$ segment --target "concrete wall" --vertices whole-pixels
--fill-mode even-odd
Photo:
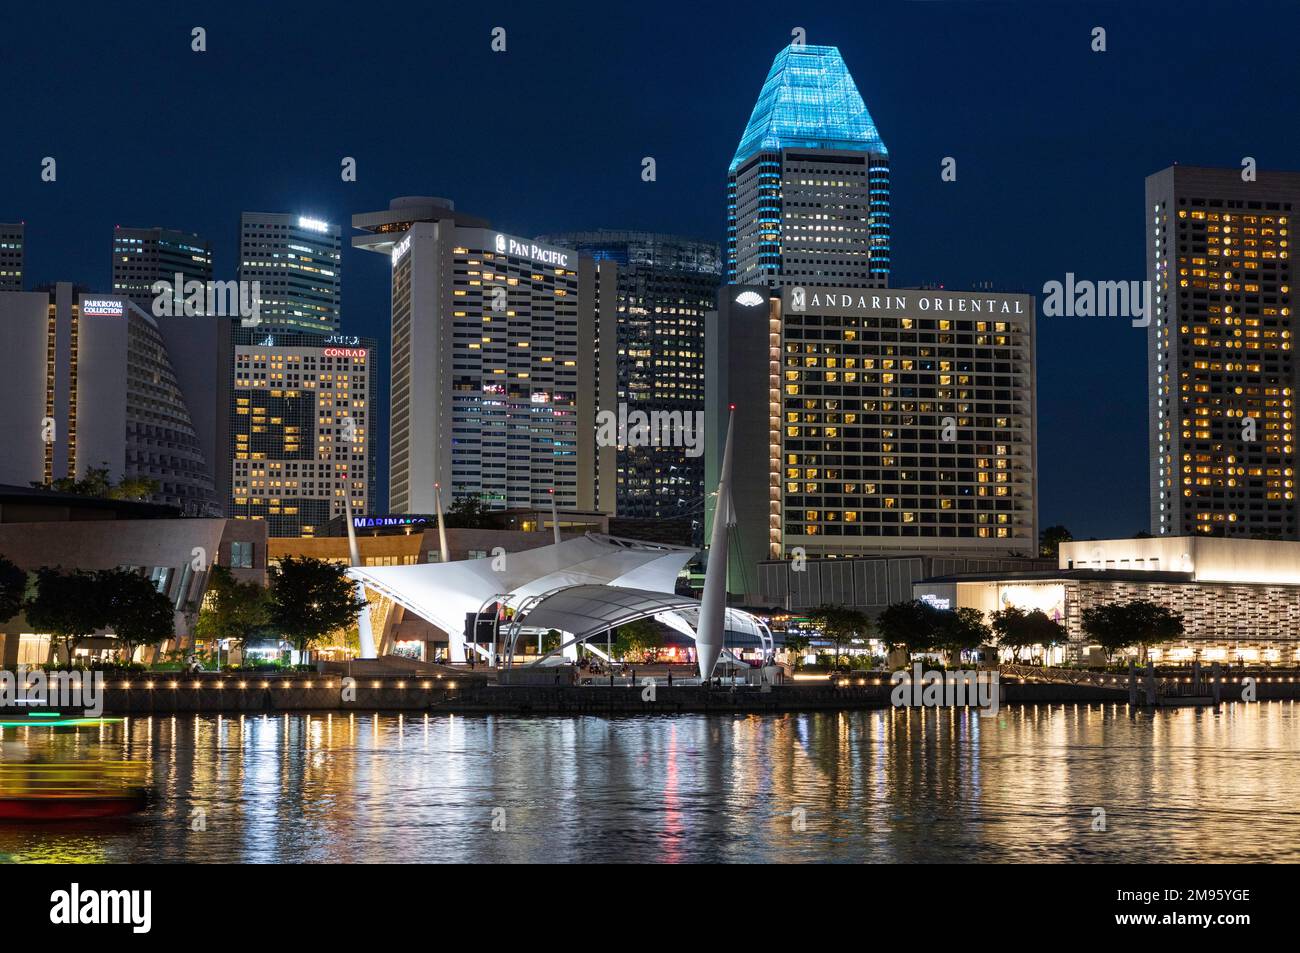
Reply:
[[[43,420],[46,414],[45,394],[49,297],[47,293],[0,293],[0,326],[3,330],[4,344],[0,351],[0,407],[5,408],[0,420],[0,483],[24,486],[43,478],[44,455]]]
[[[1191,572],[1196,581],[1300,584],[1300,542],[1209,537],[1154,537],[1141,539],[1074,541],[1060,544],[1059,568],[1095,568]]]
[[[947,555],[943,556],[909,555],[872,558],[832,559],[809,559],[797,571],[792,561],[769,561],[759,565],[764,604],[797,610],[815,608],[824,604],[854,606],[876,614],[892,603],[920,597],[924,592],[948,598],[946,587],[943,592],[914,587],[916,583],[928,578],[966,572],[1017,572],[1051,567],[1049,561],[981,556]]]
[[[90,570],[142,566],[147,573],[157,566],[171,569],[171,579],[166,593],[176,606],[175,625],[178,636],[190,634],[186,610],[198,605],[207,586],[208,569],[193,570],[196,557],[207,567],[215,561],[228,566],[231,542],[240,539],[253,542],[254,568],[234,571],[238,579],[265,583],[266,527],[251,521],[229,521],[222,519],[144,519],[0,524],[0,553],[30,573],[43,566]],[[0,626],[4,636],[4,665],[17,665],[20,634],[33,632],[22,613]]]

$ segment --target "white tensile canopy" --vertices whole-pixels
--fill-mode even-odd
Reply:
[[[682,567],[696,554],[694,549],[632,541],[598,534],[590,534],[540,548],[468,560],[400,566],[355,566],[348,570],[349,575],[448,633],[455,660],[463,660],[462,638],[467,615],[479,612],[486,604],[499,600],[516,609],[524,600],[565,587],[589,585],[633,588],[671,595]]]
[[[511,630],[516,637],[521,627],[565,632],[565,644],[571,646],[617,626],[651,616],[694,639],[701,602],[674,592],[679,573],[695,554],[693,549],[627,540],[594,533],[536,549],[462,561],[401,566],[370,566],[349,568],[348,575],[448,633],[453,660],[463,662],[465,619],[498,600],[517,611]],[[751,636],[770,648],[770,634],[751,614],[728,608],[725,627],[729,632]]]

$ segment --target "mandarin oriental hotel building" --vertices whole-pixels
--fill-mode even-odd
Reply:
[[[1031,295],[910,289],[858,289],[788,286],[771,297],[760,287],[729,286],[720,292],[719,313],[707,336],[706,486],[715,486],[729,405],[735,405],[736,447],[768,447],[765,456],[735,469],[732,488],[738,538],[730,589],[762,604],[798,606],[790,591],[807,585],[820,569],[814,562],[866,557],[1030,558],[1037,552],[1034,304]],[[837,602],[875,606],[870,594],[836,593]],[[801,556],[809,562],[795,572],[791,562]]]
[[[616,407],[616,264],[583,258],[577,252],[491,229],[482,220],[456,214],[447,199],[396,199],[390,211],[354,217],[354,224],[370,233],[354,238],[354,246],[389,254],[392,271],[392,327],[390,445],[390,510],[395,513],[434,513],[434,484],[442,486],[445,500],[476,497],[489,509],[550,507],[552,489],[559,508],[614,512],[616,447],[596,447],[596,410]]]

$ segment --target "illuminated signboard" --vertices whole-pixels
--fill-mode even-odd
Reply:
[[[761,305],[766,300],[763,296],[756,292],[747,290],[742,292],[735,297],[735,303],[747,307],[755,307]]]
[[[872,316],[931,314],[968,316],[1018,316],[1032,314],[1032,299],[1029,295],[988,292],[955,292],[907,289],[893,290],[853,290],[794,287],[782,289],[783,310],[790,313],[811,313],[831,315]]]
[[[331,358],[344,358],[365,359],[368,351],[364,348],[350,348],[328,347],[323,350],[323,356]]]
[[[405,238],[394,246],[391,258],[392,267],[395,267],[399,261],[409,249],[411,242],[411,236],[408,234]]]
[[[430,521],[430,517],[424,516],[394,515],[383,515],[381,516],[361,516],[353,517],[353,523],[355,528],[359,529],[389,526],[416,525],[426,524]]]
[[[298,227],[318,232],[327,232],[330,226],[326,222],[306,217],[299,217],[298,222]]]
[[[497,234],[494,243],[497,251],[520,257],[525,257],[544,264],[551,264],[566,269],[569,265],[570,252],[543,247],[531,242],[520,241],[508,236]]]
[[[97,316],[122,317],[125,313],[125,305],[121,301],[105,299],[88,299],[82,299],[81,306],[81,312],[83,316]]]

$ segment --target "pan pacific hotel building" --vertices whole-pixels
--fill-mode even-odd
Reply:
[[[486,220],[458,212],[449,200],[430,196],[393,199],[388,210],[355,215],[353,246],[387,255],[392,267],[392,324],[389,509],[394,513],[433,513],[435,483],[444,489],[444,499],[477,498],[489,509],[550,508],[552,489],[560,509],[614,512],[616,446],[597,447],[595,423],[599,407],[615,407],[617,294],[615,263],[594,261],[569,249],[494,230]]]

